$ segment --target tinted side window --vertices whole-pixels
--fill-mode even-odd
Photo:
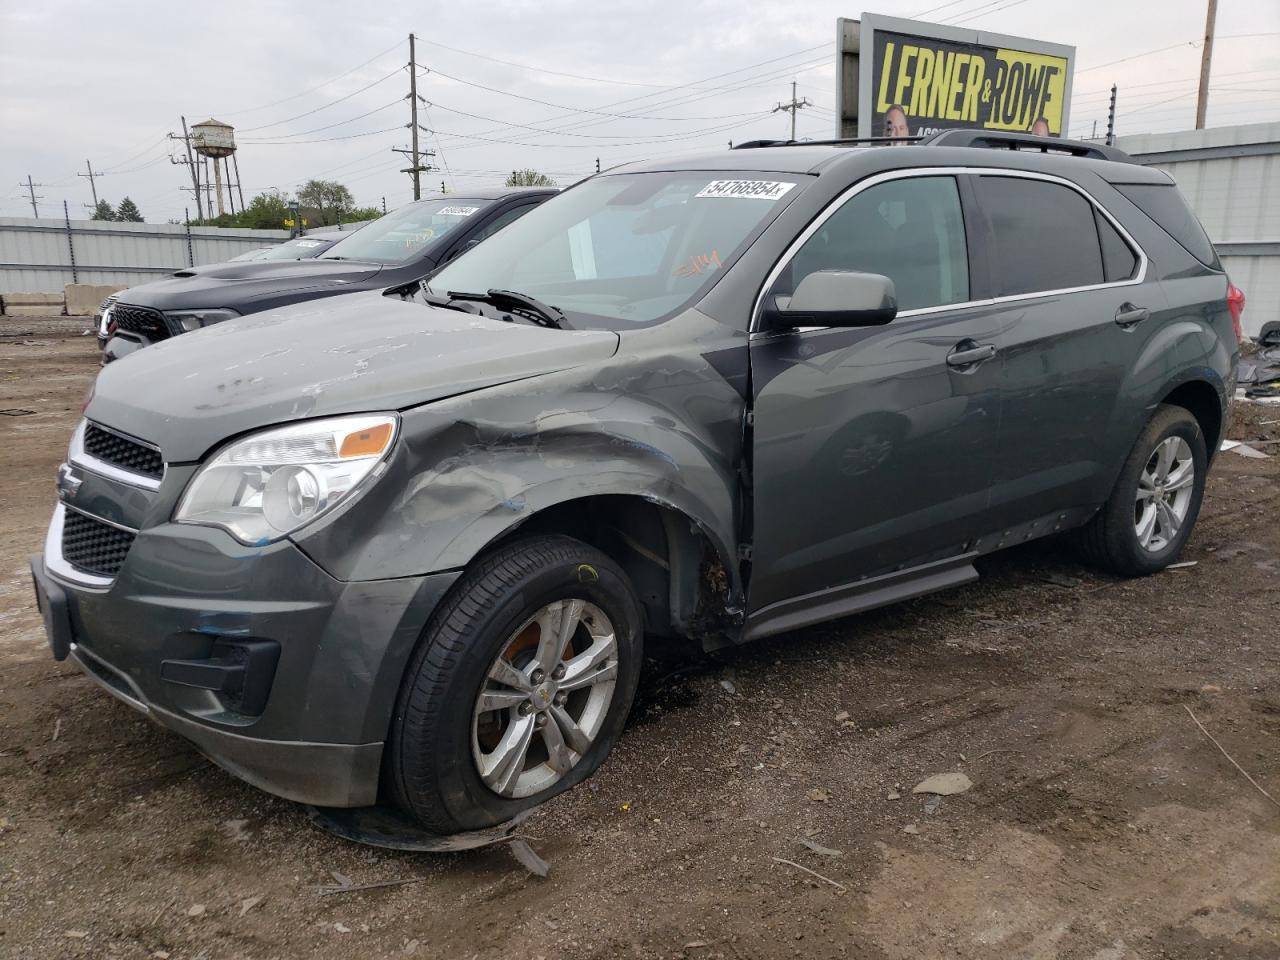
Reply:
[[[1136,255],[1109,220],[1100,213],[1095,210],[1095,214],[1103,260],[1105,280],[1109,282],[1123,281],[1132,277],[1137,268],[1138,260]]]
[[[1075,288],[1104,282],[1102,257],[1092,204],[1076,191],[1052,182],[1010,177],[976,176],[975,187],[981,204],[991,223],[997,295],[1003,296]]]
[[[487,238],[534,208],[535,204],[527,204],[508,209],[497,216],[494,220],[477,231],[475,235],[468,242],[481,241]]]
[[[823,270],[846,270],[882,274],[894,280],[899,310],[904,310],[963,302],[969,299],[969,272],[964,226],[957,186],[952,177],[910,177],[883,183],[860,192],[847,201],[804,243],[774,286],[772,294],[789,294],[807,274]]]
[[[1177,188],[1171,184],[1115,184],[1115,189],[1132,202],[1191,254],[1206,265],[1213,266],[1217,263],[1216,253],[1207,235]]]

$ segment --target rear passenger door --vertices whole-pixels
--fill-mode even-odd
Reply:
[[[992,313],[1000,329],[994,340],[1003,362],[1000,438],[992,476],[993,531],[1040,520],[1048,526],[1030,532],[1052,530],[1065,510],[1091,508],[1104,500],[1115,477],[1117,437],[1124,427],[1117,419],[1117,396],[1152,326],[1149,316],[1160,309],[1156,285],[1139,283],[1143,262],[1135,245],[1083,190],[1055,178],[1002,173],[971,177],[985,238],[996,302]]]
[[[954,175],[899,175],[861,187],[827,209],[774,271],[764,295],[789,295],[804,276],[823,269],[883,273],[895,282],[900,314],[888,325],[862,328],[806,328],[753,333],[750,345],[753,409],[753,542],[750,613],[789,598],[812,597],[870,575],[962,554],[984,523],[999,417],[1000,360],[990,347],[999,330],[985,306],[965,305],[975,297],[959,184]]]

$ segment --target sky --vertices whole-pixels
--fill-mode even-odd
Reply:
[[[453,4],[331,0],[188,3],[131,1],[0,0],[0,216],[31,216],[25,178],[33,176],[42,216],[88,216],[91,194],[85,163],[92,160],[99,196],[115,203],[128,194],[150,222],[181,218],[193,204],[186,167],[171,162],[183,149],[167,135],[210,116],[235,126],[244,199],[271,187],[290,193],[312,176],[347,184],[358,204],[396,207],[413,197],[405,160],[391,148],[408,146],[408,33],[417,34],[418,90],[423,104],[421,147],[437,151],[423,187],[463,195],[470,189],[500,184],[512,168],[536,168],[566,186],[602,165],[724,148],[731,141],[788,136],[789,115],[772,110],[792,89],[813,103],[798,115],[797,136],[820,138],[834,135],[836,18],[861,16],[859,7],[825,0],[800,4],[738,0],[618,0],[604,5],[564,0],[499,0]],[[1119,85],[1118,134],[1181,130],[1193,127],[1206,0],[882,0],[870,12],[944,22],[1076,46],[1077,54],[1069,135],[1084,136],[1105,127],[1108,89]],[[1219,0],[1208,126],[1280,120],[1280,1]]]

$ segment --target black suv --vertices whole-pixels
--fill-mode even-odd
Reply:
[[[106,364],[149,344],[225,320],[278,307],[361,290],[384,289],[417,280],[499,230],[557,192],[551,188],[497,188],[415,201],[344,236],[318,255],[306,258],[235,261],[180,270],[170,278],[134,287],[113,296],[104,306],[98,332]]]
[[[278,795],[328,806],[395,802],[429,829],[444,833],[496,824],[589,776],[624,728],[647,636],[675,637],[710,650],[974,581],[976,558],[1010,545],[1072,529],[1092,560],[1123,575],[1151,574],[1176,559],[1192,528],[1234,391],[1240,299],[1170,178],[1115,151],[1074,142],[950,132],[895,150],[850,143],[771,146],[627,166],[576,184],[399,297],[362,293],[220,324],[103,370],[58,478],[59,499],[43,554],[31,564],[55,657],[72,657],[107,690],[187,737],[226,769]]]

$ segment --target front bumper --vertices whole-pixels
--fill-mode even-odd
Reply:
[[[248,548],[218,529],[168,524],[139,531],[115,579],[83,578],[59,554],[61,507],[46,542],[46,553],[32,558],[32,570],[47,622],[66,625],[61,647],[93,680],[120,699],[191,741],[216,764],[259,788],[291,800],[325,806],[362,806],[376,802],[383,746],[403,673],[427,619],[458,574],[453,572],[383,581],[345,582],[333,579],[289,541]],[[218,650],[255,643],[279,646],[265,681],[269,692],[253,712],[228,692],[176,682],[166,663],[219,663]]]

